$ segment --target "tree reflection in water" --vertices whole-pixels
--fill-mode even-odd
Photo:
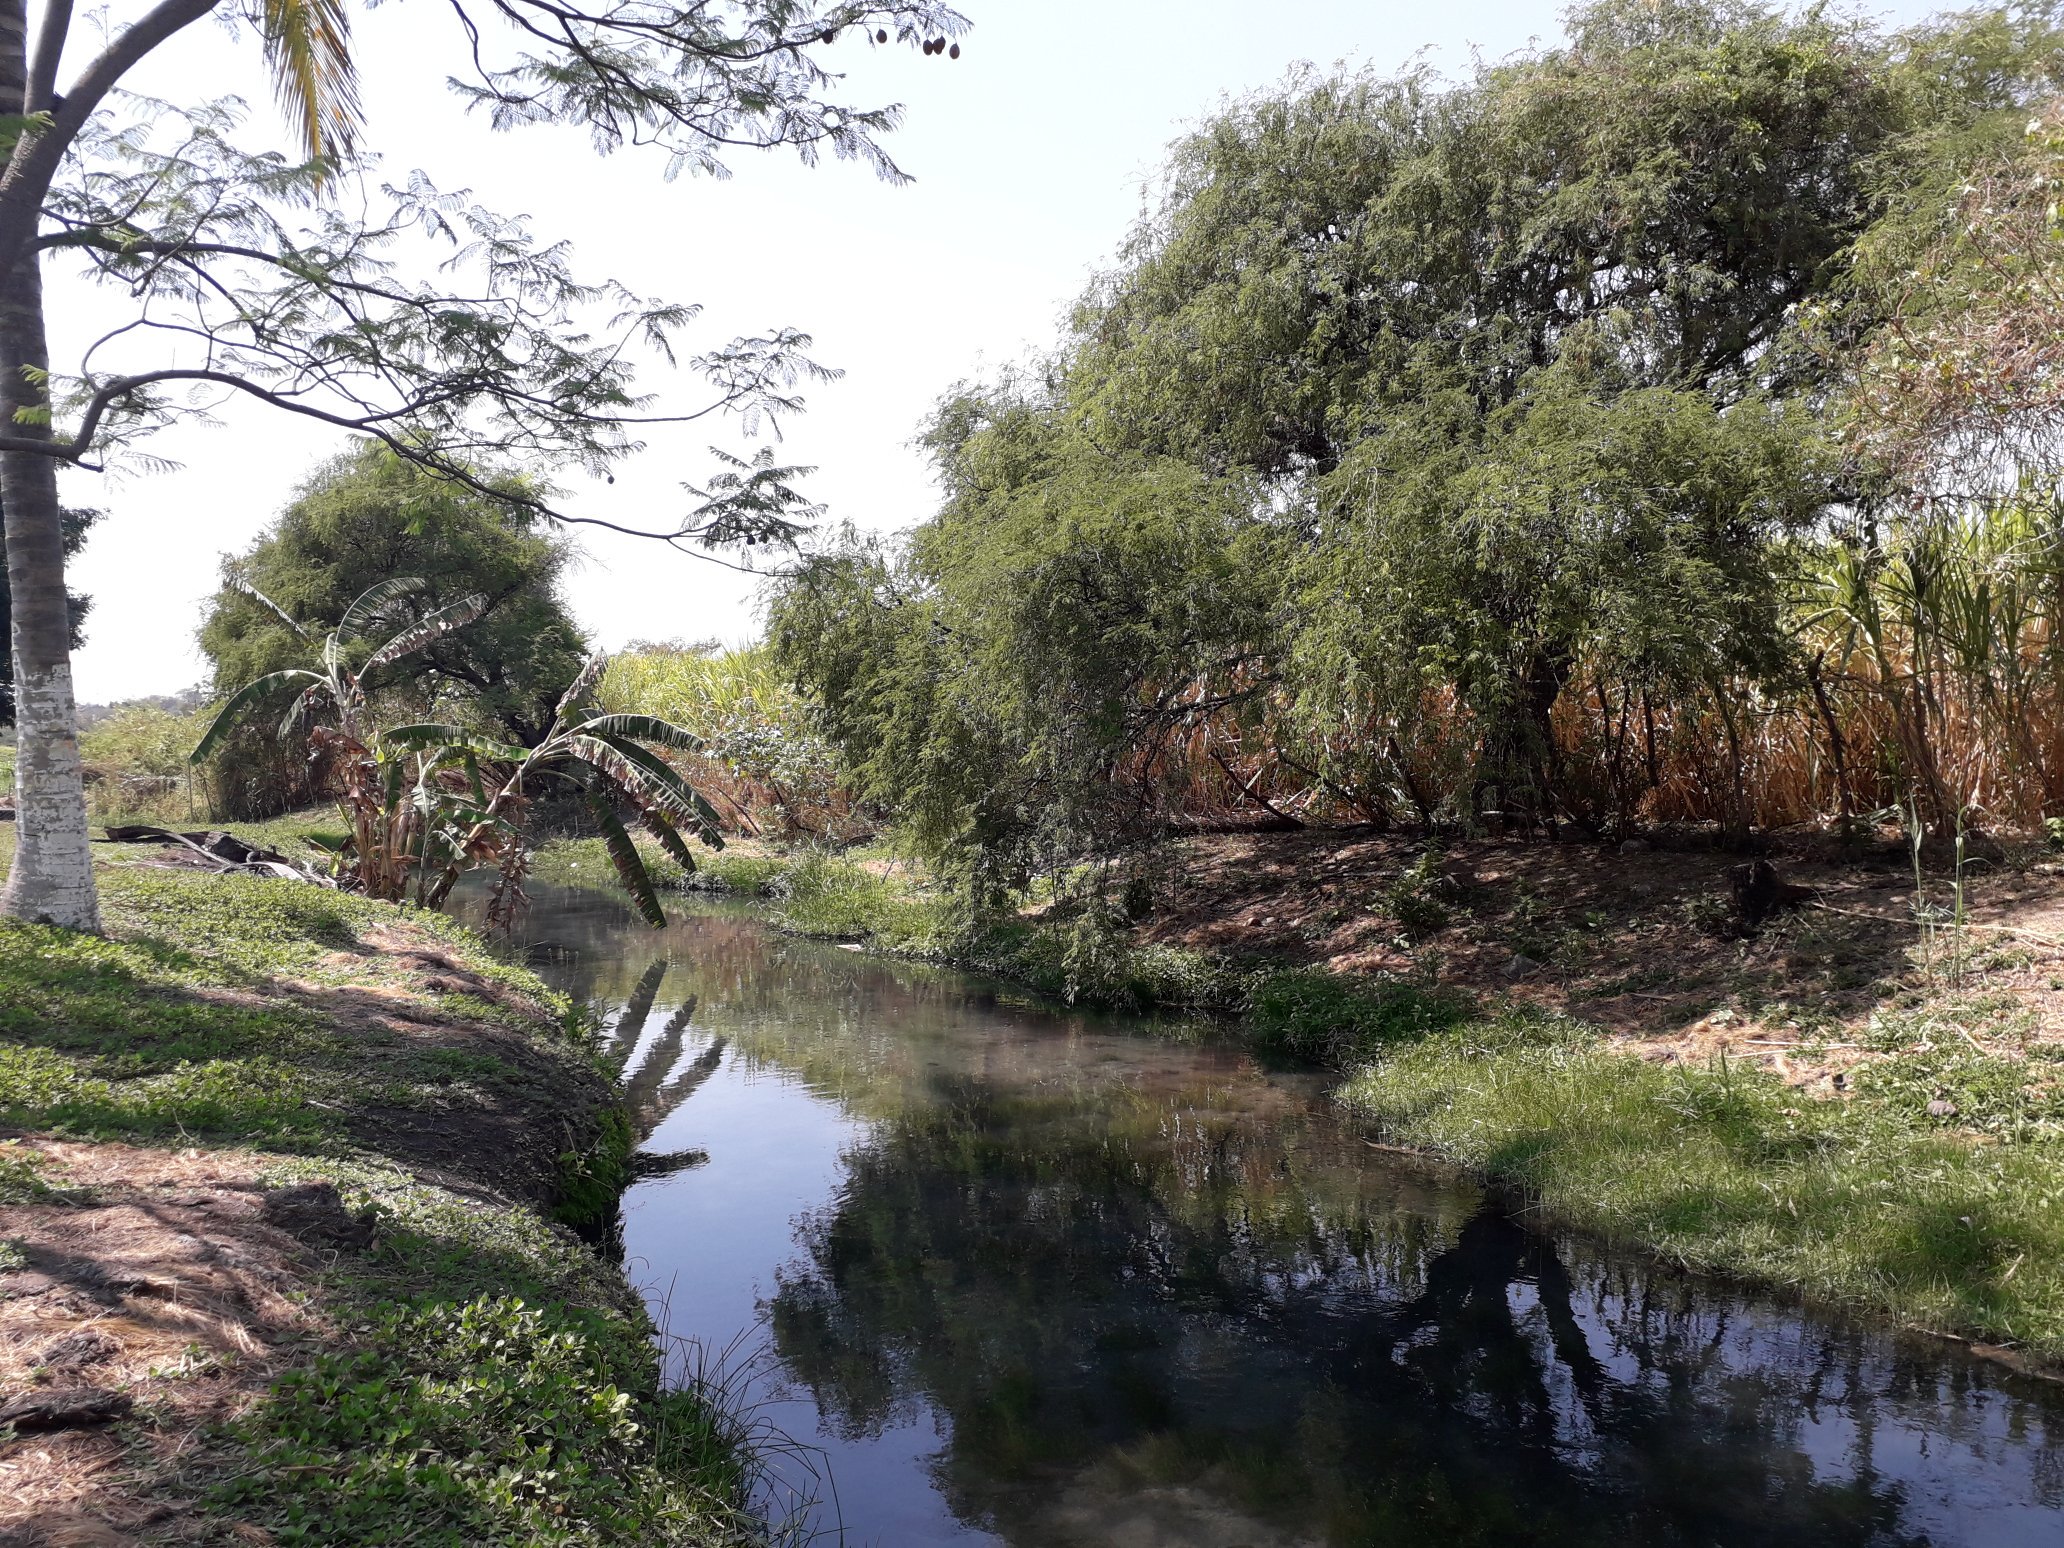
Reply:
[[[615,908],[549,898],[534,916],[578,949],[552,976],[587,1003],[621,1005],[607,1041],[643,1141],[697,1090],[750,1106],[755,1144],[811,1143],[835,1113],[859,1135],[779,1251],[721,1266],[737,1283],[765,1285],[772,1351],[850,1494],[866,1467],[917,1469],[906,1484],[878,1481],[876,1497],[936,1490],[956,1519],[1019,1548],[1247,1548],[1364,1544],[2004,1545],[2055,1542],[2064,1498],[2057,1398],[1947,1349],[1817,1320],[1531,1228],[1465,1183],[1373,1151],[1307,1080],[1262,1072],[1238,1050],[1144,1039],[1109,1021],[1033,1008],[962,976],[781,941],[747,920],[695,917],[656,937]],[[637,1249],[663,1283],[671,1266],[732,1252],[711,1206],[720,1188],[731,1219],[750,1212],[761,1178],[715,1166],[640,1193]],[[879,1437],[937,1430],[937,1450],[923,1461]],[[685,1323],[675,1326],[723,1345],[739,1328]],[[697,1136],[692,1118],[658,1141]]]
[[[1205,1541],[1228,1519],[1269,1525],[1260,1542],[1368,1543],[1925,1544],[1928,1533],[1907,1526],[1907,1487],[1861,1459],[1811,1455],[1823,1408],[1867,1430],[1877,1388],[1892,1375],[1846,1331],[1738,1321],[1723,1293],[1590,1260],[1575,1272],[1553,1242],[1493,1203],[1425,1178],[1403,1212],[1313,1189],[1287,1210],[1275,1193],[1311,1182],[1312,1155],[1267,1155],[1267,1141],[1229,1125],[1139,1121],[1135,1112],[1086,1128],[1047,1097],[1007,1099],[963,1085],[850,1156],[846,1187],[799,1234],[806,1258],[783,1273],[770,1310],[780,1360],[846,1438],[870,1435],[928,1405],[951,1420],[936,1476],[958,1513],[1018,1544],[1120,1541],[1074,1535],[1084,1521],[1121,1519],[1144,1496],[1180,1507],[1139,1541]]]

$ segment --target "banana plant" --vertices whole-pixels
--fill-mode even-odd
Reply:
[[[593,703],[608,657],[591,658],[561,698],[546,736],[532,748],[510,744],[452,723],[422,722],[381,730],[373,724],[367,686],[370,675],[467,625],[485,609],[485,598],[470,595],[394,632],[353,666],[351,662],[397,601],[424,590],[424,581],[405,577],[380,583],[359,596],[318,646],[316,666],[269,673],[228,700],[191,756],[200,763],[241,723],[284,708],[277,734],[287,736],[327,710],[336,722],[310,729],[311,746],[330,772],[352,834],[334,862],[339,875],[373,896],[440,907],[464,870],[495,863],[502,872],[490,916],[506,922],[521,905],[528,849],[524,816],[539,786],[559,781],[577,789],[599,828],[619,878],[641,915],[656,926],[666,923],[655,884],[621,814],[628,811],[684,870],[696,867],[684,831],[719,849],[724,844],[716,812],[665,760],[663,750],[699,752],[705,745],[694,733],[653,715],[606,713]],[[315,636],[270,599],[248,585],[241,587],[313,646]]]
[[[436,818],[420,786],[383,743],[371,719],[369,684],[382,669],[426,648],[476,619],[488,605],[484,595],[469,595],[397,627],[392,615],[398,603],[428,589],[423,578],[394,578],[369,587],[348,605],[336,626],[320,638],[259,589],[233,576],[230,583],[277,617],[313,651],[313,665],[267,673],[227,699],[189,758],[201,764],[241,725],[278,714],[275,734],[283,739],[307,726],[312,754],[323,762],[351,836],[333,856],[333,871],[371,895],[394,900],[405,897],[411,874],[419,871]]]
[[[397,727],[383,734],[383,746],[419,758],[418,790],[429,790],[435,781],[458,784],[460,794],[443,804],[448,826],[439,838],[444,865],[432,880],[425,867],[421,899],[429,906],[441,906],[463,870],[491,855],[500,857],[502,873],[491,915],[506,920],[519,905],[527,842],[523,816],[538,785],[559,780],[577,788],[599,830],[617,875],[642,917],[657,928],[666,922],[656,885],[621,814],[628,812],[685,871],[696,867],[684,832],[717,849],[724,845],[717,812],[662,756],[662,750],[700,752],[705,743],[692,732],[656,716],[605,712],[591,701],[608,661],[600,654],[590,660],[556,706],[553,723],[540,743],[528,749],[502,743],[448,723],[424,723]]]

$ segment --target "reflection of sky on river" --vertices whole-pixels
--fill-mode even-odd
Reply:
[[[1009,1543],[1014,1548],[1296,1548],[1367,1543],[1852,1544],[1886,1548],[2007,1548],[2064,1543],[2064,1468],[2055,1445],[2064,1396],[1934,1343],[1834,1325],[1517,1224],[1459,1181],[1369,1150],[1309,1076],[1263,1073],[1235,1049],[1142,1037],[1111,1021],[1045,1012],[993,985],[772,938],[740,919],[691,919],[656,937],[585,901],[533,917],[581,952],[552,975],[641,1033],[614,1043],[642,1103],[645,1153],[707,1151],[707,1163],[637,1184],[625,1200],[627,1265],[670,1332],[757,1365],[761,1417],[828,1458],[849,1541],[891,1548]],[[1015,1383],[1033,1391],[1031,1434],[994,1411]],[[1272,1494],[1254,1480],[1283,1465],[1306,1469]]]
[[[759,1418],[801,1446],[836,1451],[836,1467],[828,1487],[801,1461],[777,1462],[768,1507],[780,1513],[784,1499],[837,1493],[836,1514],[866,1525],[847,1536],[854,1548],[995,1541],[956,1524],[931,1483],[926,1461],[946,1439],[938,1417],[925,1409],[874,1437],[839,1440],[821,1433],[816,1400],[782,1381],[770,1353],[761,1304],[774,1291],[770,1270],[795,1256],[795,1221],[837,1193],[845,1148],[864,1139],[870,1127],[787,1071],[727,1051],[713,1075],[648,1137],[643,1148],[656,1153],[700,1148],[711,1159],[693,1172],[640,1184],[625,1199],[626,1270],[646,1297],[656,1323],[711,1350],[727,1350],[726,1365],[746,1372]],[[676,1007],[662,1003],[652,1013],[627,1066],[635,1069]],[[690,1061],[710,1042],[692,1032],[682,1058]],[[677,1350],[672,1361],[676,1378],[687,1356]]]

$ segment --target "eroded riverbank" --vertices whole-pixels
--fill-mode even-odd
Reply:
[[[106,939],[0,920],[0,1389],[13,1425],[0,1429],[0,1540],[30,1548],[59,1543],[733,1544],[750,1528],[737,1503],[748,1467],[735,1430],[696,1393],[667,1390],[643,1308],[619,1272],[559,1221],[599,1225],[623,1176],[627,1136],[617,1095],[569,1004],[444,919],[290,883],[124,864],[101,871]]]

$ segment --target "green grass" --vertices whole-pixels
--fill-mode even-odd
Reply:
[[[91,1137],[197,1136],[352,1153],[352,1119],[368,1106],[447,1106],[457,1085],[517,1075],[512,1069],[452,1065],[452,1050],[424,1049],[333,1020],[324,1006],[325,989],[347,996],[401,995],[412,986],[406,968],[371,947],[366,934],[406,921],[412,938],[478,977],[524,998],[505,1006],[463,993],[413,995],[422,1011],[519,1029],[578,1060],[574,1008],[442,916],[400,910],[363,898],[258,878],[108,866],[100,874],[104,937],[0,918],[0,1123]],[[515,1007],[540,1006],[547,1021]]]
[[[1817,1302],[1882,1312],[1916,1325],[2016,1345],[2042,1361],[2064,1361],[2064,1146],[2053,1128],[2021,1127],[2022,1141],[2002,1143],[1931,1120],[1918,1090],[1893,1059],[1850,1100],[1812,1099],[1769,1075],[1723,1062],[1700,1068],[1655,1065],[1607,1050],[1598,1034],[1572,1019],[1514,1010],[1398,1041],[1347,1082],[1342,1096],[1401,1142],[1426,1148],[1520,1189],[1560,1220],[1684,1263],[1791,1290]]]
[[[327,1251],[310,1287],[333,1334],[303,1346],[290,1369],[242,1416],[165,1453],[163,1486],[224,1528],[258,1528],[281,1544],[733,1544],[758,1540],[739,1510],[753,1467],[746,1428],[707,1390],[665,1390],[649,1320],[624,1279],[535,1207],[423,1182],[381,1116],[395,1107],[441,1112],[462,1142],[470,1103],[492,1097],[502,1114],[529,1115],[528,1139],[557,1173],[557,1207],[589,1214],[613,1204],[630,1138],[569,1005],[445,918],[280,881],[102,863],[103,937],[0,919],[0,1124],[80,1138],[257,1150],[266,1184],[332,1180],[350,1211],[376,1224],[371,1248]],[[0,1141],[0,1205],[92,1203],[25,1150]],[[345,1011],[357,995],[383,1014],[401,1008],[441,1029],[490,1022],[489,1035],[419,1043]],[[423,949],[486,982],[494,996],[436,990],[423,967],[382,947]]]
[[[332,1271],[326,1287],[336,1312],[357,1325],[350,1345],[321,1351],[286,1376],[226,1433],[243,1465],[214,1467],[194,1480],[210,1512],[266,1528],[280,1544],[382,1543],[483,1544],[731,1544],[754,1540],[739,1507],[751,1468],[743,1427],[706,1393],[666,1390],[643,1311],[614,1272],[530,1211],[462,1198],[387,1167],[283,1163],[266,1180],[336,1179],[348,1207],[378,1221],[375,1248]]]

